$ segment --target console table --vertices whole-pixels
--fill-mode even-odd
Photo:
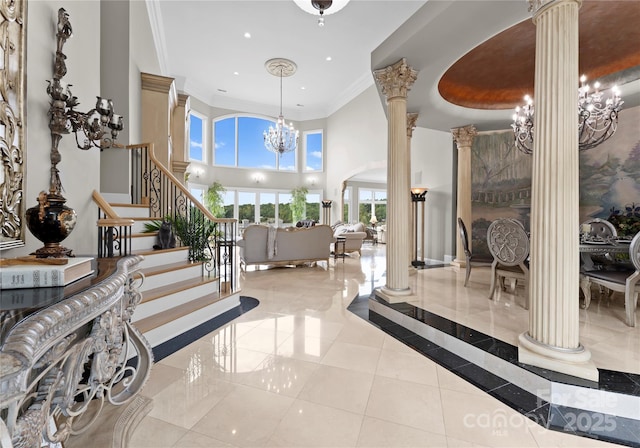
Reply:
[[[130,256],[117,259],[100,259],[96,264],[96,273],[64,287],[5,290],[0,291],[0,415],[0,447],[28,448],[39,447],[43,441],[53,445],[65,441],[70,435],[81,433],[97,420],[105,400],[115,405],[126,404],[138,393],[148,378],[153,360],[151,348],[145,338],[131,323],[131,317],[141,298],[139,290],[144,278],[139,272],[140,256]]]

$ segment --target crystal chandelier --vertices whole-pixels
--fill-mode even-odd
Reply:
[[[296,64],[292,61],[280,58],[269,59],[265,64],[266,69],[270,74],[280,77],[280,112],[275,127],[270,126],[268,130],[263,132],[265,148],[272,152],[281,155],[287,152],[295,151],[298,144],[299,132],[294,128],[292,123],[286,125],[282,111],[282,78],[285,76],[290,76],[294,74],[297,68]]]
[[[618,88],[614,86],[611,90],[611,96],[603,101],[603,93],[599,90],[600,84],[596,82],[591,93],[591,88],[586,82],[586,78],[583,74],[580,79],[581,86],[578,90],[578,150],[586,150],[596,147],[611,137],[616,132],[618,121],[618,114],[624,102],[621,98]],[[533,126],[534,107],[532,98],[527,94],[524,98],[525,104],[521,107],[516,107],[511,126],[514,132],[516,148],[527,154],[531,154],[533,146]]]

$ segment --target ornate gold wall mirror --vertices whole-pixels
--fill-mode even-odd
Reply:
[[[0,2],[0,155],[2,166],[0,173],[0,250],[23,246],[25,232],[23,200],[24,177],[25,105],[25,65],[26,2],[22,0]]]

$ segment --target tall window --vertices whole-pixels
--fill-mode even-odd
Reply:
[[[199,202],[204,203],[204,199],[205,187],[203,186],[196,186],[198,185],[191,186],[190,184],[190,192]]]
[[[321,201],[319,193],[308,193],[306,199],[306,219],[312,219],[317,222],[321,221],[320,220],[320,203]]]
[[[278,216],[282,223],[292,223],[293,217],[292,219],[292,214],[290,206],[292,198],[292,195],[289,193],[278,193]]]
[[[223,198],[224,210],[225,210],[223,218],[234,218],[235,208],[235,191],[226,190],[223,194],[222,192]]]
[[[276,193],[259,193],[260,215],[260,223],[274,224],[276,215]]]
[[[323,135],[322,131],[311,131],[304,134],[305,158],[305,171],[323,171]]]
[[[204,146],[205,142],[204,138],[205,134],[205,121],[204,117],[192,111],[189,118],[190,127],[189,130],[189,160],[204,162],[206,161],[205,157]]]
[[[343,214],[342,221],[346,223],[348,223],[350,219],[349,218],[350,200],[351,196],[350,191],[351,193],[351,187],[347,187],[344,191],[343,196]]]
[[[241,223],[244,220],[248,220],[249,223],[253,223],[256,222],[255,210],[256,196],[256,192],[238,192],[238,219]]]
[[[235,133],[235,118],[219,120],[214,122],[214,164],[222,166],[236,166]]]
[[[359,220],[366,224],[370,222],[373,216],[375,216],[378,222],[386,221],[386,209],[387,199],[386,190],[373,190],[359,189]]]
[[[270,169],[284,171],[296,171],[296,151],[278,155],[267,150],[264,145],[263,132],[275,124],[273,121],[259,117],[247,116],[234,116],[219,119],[215,121],[213,126],[214,138],[214,164],[220,166],[234,166],[248,168]]]

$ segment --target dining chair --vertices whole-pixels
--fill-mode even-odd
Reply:
[[[583,233],[582,229],[589,225],[589,231],[585,236],[605,239],[617,237],[617,231],[614,225],[610,222],[604,219],[598,218],[591,218],[581,223],[581,234]]]
[[[464,287],[467,286],[472,266],[491,266],[493,261],[493,257],[489,255],[476,253],[475,254],[471,251],[468,233],[465,225],[462,219],[458,216],[458,221],[459,233],[465,254],[466,272],[465,276]]]
[[[613,224],[605,219],[597,218],[589,218],[580,225],[580,239],[585,241],[592,240],[607,242],[613,240],[618,236],[618,232]],[[587,255],[579,254],[582,261],[580,268],[580,272],[586,269],[610,269],[615,263],[615,258],[609,253],[604,253],[599,255],[593,255],[589,256],[589,262],[585,264]],[[589,232],[584,232],[587,227]]]
[[[582,271],[580,275],[580,286],[583,292],[585,299],[585,308],[588,308],[591,300],[591,285],[595,284],[606,288],[610,291],[608,297],[615,291],[620,292],[624,292],[625,298],[625,310],[626,324],[631,327],[635,327],[635,311],[637,307],[638,296],[640,292],[640,232],[638,232],[631,241],[629,249],[629,254],[633,269]]]
[[[510,278],[516,282],[513,286],[514,292],[518,279],[523,281],[525,300],[525,309],[529,308],[529,268],[528,264],[529,250],[529,237],[522,224],[516,219],[500,218],[492,222],[487,231],[487,243],[493,258],[491,269],[491,282],[489,294],[489,299],[493,299],[496,288],[496,283],[500,282],[500,290],[505,290],[504,283],[505,278]]]

